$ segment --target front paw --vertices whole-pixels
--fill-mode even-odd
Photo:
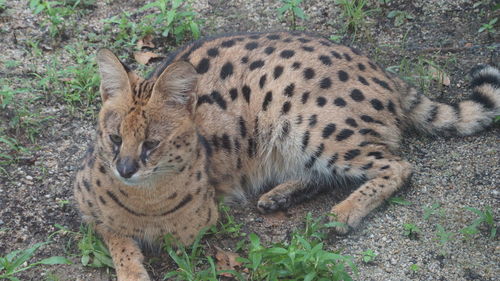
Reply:
[[[290,206],[290,202],[289,198],[290,197],[283,194],[271,194],[267,193],[262,195],[259,199],[257,204],[258,210],[262,213],[267,213],[282,209],[286,209]]]
[[[348,201],[343,201],[332,208],[331,212],[330,221],[332,222],[336,222],[333,228],[335,232],[342,235],[346,234],[359,225],[363,217],[359,211],[359,207],[355,204]]]
[[[117,267],[117,276],[118,281],[151,281],[148,274],[146,270],[142,264],[138,265],[133,264],[135,265],[130,265],[121,267]]]

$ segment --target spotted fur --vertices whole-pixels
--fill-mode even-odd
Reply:
[[[145,80],[127,68],[108,50],[100,50],[97,57],[102,80],[101,89],[103,105],[99,115],[98,133],[94,148],[89,151],[77,176],[75,184],[75,196],[85,221],[92,224],[103,237],[111,252],[119,280],[150,280],[142,264],[142,255],[134,239],[153,241],[170,232],[186,244],[190,243],[201,228],[214,224],[218,216],[215,200],[216,193],[243,200],[248,193],[260,194],[263,186],[276,186],[260,197],[257,207],[263,212],[286,208],[298,197],[305,198],[317,191],[316,185],[336,186],[348,178],[364,182],[349,197],[332,208],[332,213],[347,226],[337,230],[343,232],[359,224],[362,218],[395,192],[411,174],[411,166],[392,152],[397,150],[403,128],[411,126],[432,134],[472,134],[488,126],[494,115],[500,113],[500,72],[494,67],[482,66],[474,70],[471,99],[452,106],[432,101],[399,79],[389,74],[357,50],[302,32],[274,32],[223,36],[194,42],[174,53]]]

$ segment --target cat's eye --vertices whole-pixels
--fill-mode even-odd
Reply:
[[[151,150],[155,148],[159,145],[160,141],[156,140],[146,140],[148,141],[144,141],[143,146],[145,150]]]
[[[109,134],[110,139],[115,145],[120,146],[122,142],[122,140],[121,136],[115,134],[111,134],[110,136]]]

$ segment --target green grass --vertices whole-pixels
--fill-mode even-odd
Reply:
[[[378,255],[373,250],[369,249],[367,250],[362,252],[362,259],[365,264],[367,264],[373,262]]]
[[[20,250],[16,250],[9,253],[4,256],[0,256],[0,280],[6,280],[17,281],[21,280],[15,276],[20,273],[38,266],[45,265],[72,264],[66,257],[54,256],[36,261],[32,261],[32,259],[38,249],[49,243],[47,242],[42,242],[35,244],[29,248]]]
[[[79,234],[82,235],[78,243],[79,255],[81,257],[80,261],[83,266],[96,267],[105,267],[114,268],[114,266],[108,250],[106,246],[99,237],[98,238],[93,230],[90,226],[81,226]]]
[[[297,19],[306,20],[308,17],[300,6],[302,4],[302,0],[281,0],[282,6],[277,9],[278,17],[283,18],[287,17],[291,24],[291,29],[296,31],[297,27]]]
[[[405,223],[404,225],[403,223],[404,235],[407,237],[412,240],[416,240],[418,239],[418,235],[421,233],[421,229],[419,227],[412,223]]]
[[[365,10],[368,3],[367,0],[336,0],[335,3],[339,5],[341,9],[341,14],[343,19],[345,23],[344,27],[345,31],[353,33],[353,38],[356,38],[360,31],[361,31],[367,26],[368,22],[367,20],[372,10]]]

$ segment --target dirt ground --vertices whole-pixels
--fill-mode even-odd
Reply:
[[[459,232],[477,217],[463,207],[483,208],[491,205],[497,224],[500,213],[500,130],[498,123],[479,135],[451,138],[431,138],[408,132],[403,141],[401,154],[414,165],[414,174],[409,186],[397,194],[412,205],[387,204],[369,215],[358,229],[346,236],[331,235],[328,247],[354,257],[360,271],[352,277],[356,280],[500,280],[500,246],[498,235],[492,239],[484,226],[481,232],[466,240]],[[475,0],[429,0],[421,1],[395,0],[384,6],[378,1],[369,1],[368,9],[379,8],[364,19],[365,24],[355,40],[341,31],[345,22],[342,18],[340,6],[333,1],[305,0],[302,6],[309,19],[298,23],[301,28],[328,36],[340,35],[343,42],[361,49],[386,67],[399,65],[402,60],[420,57],[434,61],[444,69],[452,82],[447,86],[432,82],[429,95],[440,101],[453,102],[467,98],[470,67],[480,63],[499,63],[500,45],[500,32],[477,32],[492,16],[487,0],[474,8]],[[37,242],[47,241],[57,224],[76,232],[80,225],[80,218],[74,206],[64,202],[72,200],[72,183],[75,170],[93,136],[95,121],[92,115],[75,112],[64,102],[40,99],[32,101],[29,106],[49,116],[33,143],[22,134],[7,130],[2,131],[8,136],[16,138],[31,151],[16,162],[3,167],[7,173],[0,173],[0,257],[16,249],[24,249]],[[51,58],[66,46],[80,41],[90,54],[103,45],[90,39],[90,33],[98,36],[104,33],[102,20],[126,11],[133,13],[147,1],[118,0],[99,1],[77,20],[83,31],[76,34],[70,33],[54,41],[41,26],[42,14],[34,15],[25,1],[7,1],[7,10],[0,13],[0,78],[15,89],[25,88],[26,80],[43,79]],[[192,4],[205,22],[202,35],[239,31],[287,30],[290,24],[275,15],[281,1],[203,0]],[[307,212],[319,215],[328,211],[342,197],[337,194],[327,193],[282,213],[265,217],[258,213],[253,200],[246,204],[231,207],[231,214],[244,225],[243,232],[256,232],[265,241],[282,241],[294,229],[301,227]],[[70,243],[72,235],[59,233],[52,237],[53,242],[37,253],[35,259],[52,256],[66,256],[75,261],[73,265],[38,267],[19,275],[20,280],[114,280],[113,272],[85,267],[80,264],[75,243]],[[161,280],[165,273],[176,268],[166,253],[149,255],[148,269],[155,280]],[[414,17],[398,25],[386,15],[393,10],[406,11]],[[436,224],[457,235],[444,245],[437,241]],[[411,240],[402,233],[404,223],[413,223],[421,229],[417,239]],[[424,207],[440,202],[442,213],[424,220]],[[226,238],[206,242],[228,249],[234,246],[234,239]],[[7,128],[12,117],[6,109],[0,108],[0,127]],[[363,263],[362,252],[371,249],[378,255],[372,262]],[[35,56],[29,47],[32,40],[40,42],[41,56]],[[70,57],[61,56],[60,69],[74,64]],[[8,59],[20,62],[16,67],[8,68],[5,63]],[[99,102],[94,102],[86,111],[98,112]],[[131,49],[129,61],[133,62]]]

